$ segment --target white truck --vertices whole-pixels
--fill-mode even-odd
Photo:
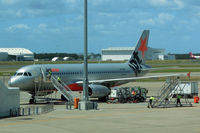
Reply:
[[[176,95],[180,95],[185,97],[192,98],[194,96],[198,96],[198,82],[196,81],[183,81],[179,82],[179,83],[171,93],[175,98]]]

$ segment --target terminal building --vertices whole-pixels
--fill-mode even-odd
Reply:
[[[128,60],[131,56],[132,52],[135,48],[136,47],[109,47],[111,48],[103,49],[102,49],[101,53],[101,57],[103,61],[109,60],[118,61]],[[165,49],[161,49],[148,47],[148,49],[146,59],[149,60],[163,60],[167,59],[166,60],[170,59],[171,60],[175,60],[175,55],[166,55],[165,53]]]
[[[23,48],[0,48],[0,61],[33,61],[34,59],[34,53],[27,49]]]

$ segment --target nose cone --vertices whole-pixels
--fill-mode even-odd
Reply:
[[[23,81],[25,80],[21,77],[19,77],[13,76],[13,78],[12,76],[8,82],[8,86],[13,87],[20,87],[21,88],[24,84],[25,86],[26,81]]]
[[[8,86],[11,87],[18,87],[22,90],[25,90],[32,87],[33,85],[34,87],[33,81],[34,80],[26,77],[18,76],[13,76],[13,78],[12,76],[8,82]]]
[[[8,81],[8,86],[12,87],[11,80]]]
[[[11,77],[9,81],[8,82],[8,86],[13,87],[17,87],[16,81]]]

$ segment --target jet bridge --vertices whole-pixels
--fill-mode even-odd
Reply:
[[[164,84],[161,89],[158,93],[156,99],[153,101],[152,106],[154,108],[164,107],[168,107],[185,106],[192,106],[191,102],[190,102],[186,96],[185,95],[182,99],[181,97],[181,104],[179,105],[176,104],[177,100],[177,97],[181,94],[176,94],[176,97],[173,97],[174,95],[175,94],[171,92],[178,92],[177,90],[181,91],[182,93],[185,86],[180,86],[180,84],[179,77],[170,77]]]

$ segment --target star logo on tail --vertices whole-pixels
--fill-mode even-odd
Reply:
[[[144,58],[144,54],[146,50],[147,51],[148,48],[147,48],[146,44],[147,38],[144,39],[144,41],[141,37],[141,44],[138,50],[142,52],[142,58]]]

